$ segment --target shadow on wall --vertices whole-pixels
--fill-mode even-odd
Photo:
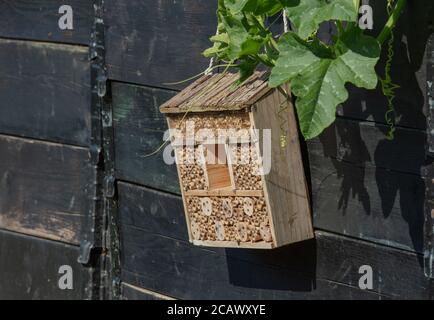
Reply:
[[[315,240],[308,240],[271,250],[252,250],[226,249],[226,256],[229,274],[230,283],[236,286],[268,290],[287,290],[297,292],[310,292],[316,288],[316,245]]]
[[[329,219],[339,221],[343,230],[334,229],[330,231],[346,233],[350,230],[352,236],[369,237],[374,241],[380,239],[382,243],[422,252],[423,248],[424,194],[424,183],[420,173],[425,164],[426,96],[426,44],[433,29],[426,27],[432,24],[434,4],[432,0],[410,1],[395,32],[394,50],[395,54],[392,67],[392,80],[400,86],[396,93],[395,106],[397,127],[394,140],[386,140],[388,128],[385,124],[385,113],[387,109],[387,102],[379,87],[374,91],[370,91],[349,87],[350,98],[342,107],[338,108],[338,115],[342,117],[319,137],[323,152],[322,157],[328,158],[333,165],[336,175],[340,181],[338,204],[337,208],[341,217],[329,217],[315,213],[319,206],[318,201],[314,191],[314,222],[316,226],[334,228],[331,224],[323,221]],[[376,26],[381,27],[386,15],[384,2],[371,2],[374,11]],[[358,216],[354,223],[361,222],[360,226],[351,225],[351,221],[342,217],[349,213],[354,219],[354,210]],[[383,77],[386,45],[377,70]],[[375,219],[365,219],[359,216],[362,211],[366,215],[375,215]],[[400,212],[401,217],[391,217],[393,210]],[[356,202],[351,209],[348,205],[350,201]],[[398,228],[407,225],[407,230]],[[394,222],[387,221],[390,217]]]

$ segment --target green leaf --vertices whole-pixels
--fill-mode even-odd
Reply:
[[[356,21],[358,14],[357,10],[355,7],[354,0],[283,0],[286,10],[288,16],[296,28],[298,34],[301,38],[306,39],[314,32],[318,30],[320,24],[325,21],[336,20],[352,22]]]
[[[236,13],[241,12],[245,8],[248,3],[252,4],[256,4],[256,0],[252,1],[253,0],[224,0],[224,4],[226,8],[230,10],[231,12]]]
[[[254,13],[256,15],[266,15],[271,16],[275,14],[279,11],[283,9],[282,4],[280,0],[224,0],[224,3],[227,9],[229,9],[233,13],[238,13],[242,11]]]
[[[238,65],[239,71],[239,78],[236,84],[239,85],[243,83],[245,81],[253,74],[256,69],[259,63],[255,60],[249,58],[247,59],[246,59]]]
[[[225,15],[221,14],[221,23],[227,33],[228,41],[228,49],[226,53],[229,60],[231,61],[250,55],[254,55],[258,53],[262,47],[269,39],[269,32],[263,30],[257,25],[255,17],[244,14],[233,15],[228,12]]]
[[[375,70],[375,66],[378,61],[380,53],[380,45],[374,38],[364,35],[358,27],[348,29],[337,41],[336,45],[332,47],[326,47],[317,40],[311,41],[304,41],[293,33],[288,33],[282,36],[279,42],[279,48],[280,54],[272,71],[269,81],[270,86],[275,87],[290,81],[293,94],[297,97],[296,103],[297,113],[299,118],[301,131],[306,139],[310,139],[318,135],[335,120],[336,107],[348,99],[348,93],[344,85],[349,82],[359,87],[374,89],[377,84],[377,76]]]

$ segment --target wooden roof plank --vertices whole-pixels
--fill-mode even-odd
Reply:
[[[262,72],[255,72],[251,77],[238,87],[232,88],[238,75],[233,73],[217,74],[202,77],[196,81],[160,107],[160,111],[164,113],[199,112],[229,110],[239,110],[254,104],[257,100],[262,98],[267,92],[274,89],[268,87],[266,79],[266,73]]]

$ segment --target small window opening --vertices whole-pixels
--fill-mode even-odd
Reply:
[[[231,187],[232,185],[231,171],[229,166],[227,153],[225,144],[209,144],[204,146],[204,151],[205,163],[208,180],[208,184],[209,190],[213,190],[227,188]]]

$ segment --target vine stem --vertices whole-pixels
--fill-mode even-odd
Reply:
[[[406,5],[406,0],[398,0],[389,18],[380,34],[378,35],[377,39],[380,44],[383,44],[385,41],[389,36],[391,32],[398,20],[402,12],[403,7]]]
[[[360,0],[354,0],[354,2],[357,12],[358,12],[360,5]]]

